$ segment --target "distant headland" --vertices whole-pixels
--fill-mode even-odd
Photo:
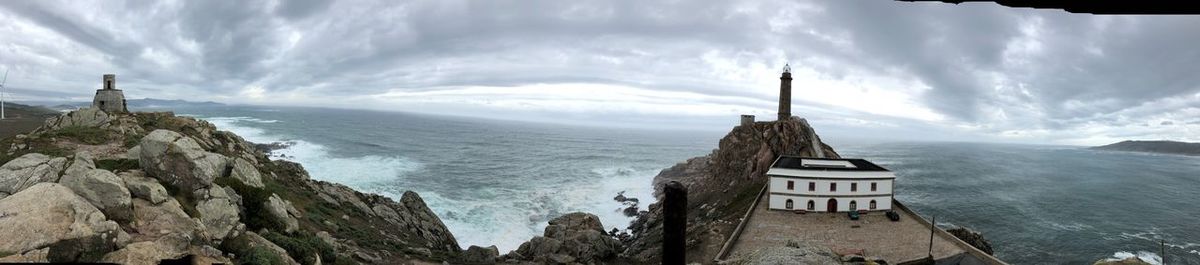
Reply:
[[[1196,156],[1200,156],[1200,143],[1194,143],[1162,140],[1156,141],[1143,141],[1128,140],[1120,142],[1102,146],[1091,147],[1090,149],[1099,150],[1117,151],[1140,152],[1183,155]]]

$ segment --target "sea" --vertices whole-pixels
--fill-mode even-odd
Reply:
[[[632,219],[621,212],[627,206],[612,199],[620,193],[639,199],[642,208],[653,201],[651,183],[657,172],[692,157],[709,154],[726,130],[694,131],[599,128],[392,112],[284,107],[226,106],[173,108],[176,113],[203,119],[256,143],[288,143],[289,147],[272,152],[271,157],[301,163],[314,179],[341,183],[365,192],[377,193],[397,199],[406,190],[416,191],[448,227],[463,247],[496,245],[504,254],[542,232],[549,219],[578,210],[598,215],[607,229],[624,229]],[[896,198],[943,227],[965,226],[985,234],[999,258],[1013,264],[1090,264],[1100,259],[1136,256],[1159,263],[1200,265],[1200,157],[1088,150],[1084,147],[985,143],[854,141],[829,142],[844,157],[866,158],[897,173]]]

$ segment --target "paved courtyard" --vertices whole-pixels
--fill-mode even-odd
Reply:
[[[731,249],[729,257],[737,257],[764,247],[783,246],[790,240],[798,241],[803,244],[825,246],[837,251],[841,249],[862,249],[867,256],[878,256],[892,263],[896,263],[928,257],[930,230],[915,219],[917,217],[908,212],[897,210],[901,215],[900,221],[894,222],[887,219],[883,212],[873,212],[862,215],[859,220],[850,220],[845,213],[816,213],[798,214],[786,211],[767,211],[767,204],[764,200],[756,206],[749,221]],[[934,236],[933,255],[936,260],[965,252],[956,245],[941,236]]]

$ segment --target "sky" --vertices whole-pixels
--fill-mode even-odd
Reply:
[[[781,68],[788,63],[793,71],[793,114],[808,119],[825,138],[858,137],[896,140],[971,141],[1082,145],[1098,145],[1128,139],[1200,140],[1200,16],[1099,16],[1023,8],[1009,8],[990,3],[915,3],[874,0],[852,1],[676,1],[503,1],[416,0],[412,1],[182,1],[136,0],[128,1],[0,1],[0,68],[9,70],[7,97],[19,102],[54,100],[89,101],[103,74],[112,72],[128,98],[180,99],[238,104],[351,108],[602,126],[724,131],[737,123],[739,114],[756,114],[759,120],[774,120]]]

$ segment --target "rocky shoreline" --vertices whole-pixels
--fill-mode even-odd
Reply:
[[[188,260],[204,263],[300,264],[411,263],[448,262],[454,264],[654,264],[660,259],[662,212],[658,202],[641,209],[641,200],[618,194],[613,199],[625,206],[624,213],[636,217],[627,232],[605,230],[595,214],[570,213],[551,220],[541,236],[535,236],[510,253],[500,253],[495,246],[462,248],[444,224],[415,192],[407,191],[397,200],[379,195],[362,193],[340,184],[312,180],[301,165],[267,156],[272,151],[288,147],[288,143],[254,144],[204,121],[167,112],[110,114],[94,109],[81,109],[48,119],[45,124],[29,133],[0,140],[0,233],[14,239],[0,243],[0,262],[112,262],[126,264],[155,264],[161,260]],[[839,157],[831,147],[822,143],[804,119],[736,126],[711,154],[691,159],[664,170],[654,178],[655,185],[678,180],[688,188],[688,260],[711,261],[764,181],[765,171],[777,155],[815,155],[817,147],[828,157]],[[964,229],[960,238],[990,253],[990,245],[977,233]],[[787,255],[817,251],[800,246],[780,246]],[[772,253],[758,259],[775,260]]]

